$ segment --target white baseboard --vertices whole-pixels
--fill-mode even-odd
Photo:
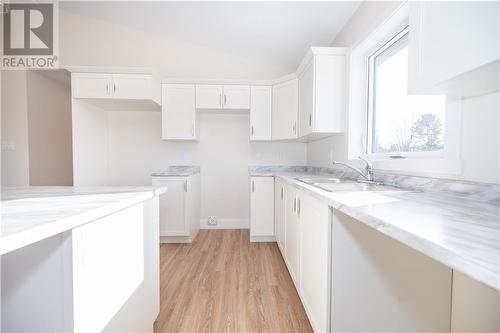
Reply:
[[[250,236],[250,242],[276,242],[276,240],[275,236]]]
[[[201,219],[200,222],[200,228],[203,229],[248,229],[249,227],[249,220],[247,219],[218,219],[217,221],[217,225],[214,226],[207,223],[208,219]]]
[[[193,239],[191,236],[160,236],[160,243],[191,243]]]

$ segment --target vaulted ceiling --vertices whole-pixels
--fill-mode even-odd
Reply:
[[[167,39],[181,40],[199,46],[219,49],[224,52],[275,64],[292,69],[296,68],[309,46],[329,46],[337,34],[358,7],[361,2],[345,1],[319,2],[200,2],[125,2],[118,1],[102,2],[71,2],[60,2],[60,8],[65,11],[109,22],[160,35]]]

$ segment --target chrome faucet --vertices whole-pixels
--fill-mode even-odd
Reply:
[[[334,165],[341,165],[349,168],[353,170],[359,174],[364,178],[366,182],[374,182],[373,171],[373,167],[371,162],[359,156],[358,158],[366,163],[365,169],[365,173],[359,169],[358,168],[346,163],[340,162],[333,162]]]

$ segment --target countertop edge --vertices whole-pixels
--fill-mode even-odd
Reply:
[[[125,209],[143,202],[158,196],[168,191],[167,187],[153,187],[147,191],[130,192],[134,197],[91,210],[36,227],[35,227],[0,238],[0,256],[7,253],[11,252],[23,247],[48,238],[62,233]]]

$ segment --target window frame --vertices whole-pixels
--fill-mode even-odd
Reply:
[[[462,167],[460,155],[461,148],[462,108],[462,98],[447,96],[446,101],[444,142],[444,149],[439,151],[391,153],[371,153],[368,144],[369,128],[372,124],[368,114],[370,81],[369,76],[369,57],[392,41],[397,41],[397,36],[403,36],[402,32],[409,26],[409,3],[402,3],[386,20],[382,22],[351,48],[348,54],[348,91],[347,106],[348,110],[347,125],[348,130],[346,143],[347,159],[355,163],[359,155],[373,162],[375,169],[399,173],[432,175],[453,174],[460,174]]]

